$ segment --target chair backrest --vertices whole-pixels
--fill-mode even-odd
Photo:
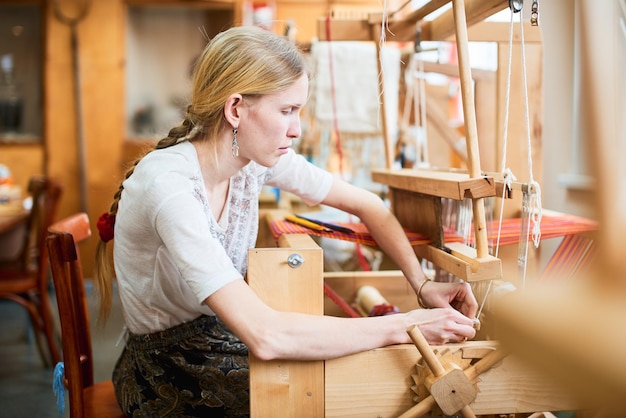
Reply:
[[[61,184],[57,181],[51,178],[44,176],[35,176],[30,179],[28,187],[29,194],[32,199],[32,205],[29,216],[26,221],[25,236],[22,242],[23,244],[20,254],[19,265],[21,269],[28,270],[37,270],[42,288],[45,292],[47,288],[48,262],[46,243],[46,238],[48,234],[48,228],[53,223],[56,218],[61,196],[63,191]]]
[[[69,393],[70,403],[70,416],[82,416],[84,406],[83,389],[93,385],[93,362],[90,325],[80,255],[77,244],[91,236],[88,214],[84,213],[78,213],[55,223],[49,227],[49,234],[47,240],[48,253],[56,294],[58,308],[61,325],[65,383]]]

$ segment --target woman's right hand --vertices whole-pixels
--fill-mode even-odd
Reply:
[[[419,326],[418,327],[430,345],[441,345],[450,342],[462,342],[474,337],[476,332],[473,326],[473,320],[462,314],[454,308],[436,308],[432,309],[417,309],[407,313],[409,323]],[[407,334],[408,342],[412,342]]]

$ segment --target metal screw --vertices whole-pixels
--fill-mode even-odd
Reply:
[[[294,268],[298,268],[304,263],[304,259],[300,254],[296,253],[294,253],[289,256],[287,260],[289,267]]]

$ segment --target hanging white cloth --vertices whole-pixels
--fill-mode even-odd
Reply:
[[[351,41],[333,41],[331,42],[317,42],[312,45],[312,55],[315,74],[313,84],[314,115],[320,129],[333,129],[333,94],[335,98],[339,131],[344,133],[367,134],[380,134],[382,129],[381,118],[381,101],[379,97],[379,83],[376,47],[375,42]],[[391,135],[397,134],[398,118],[398,85],[400,77],[400,50],[394,46],[384,45],[381,50],[383,66],[384,85],[388,87],[383,91],[386,107],[387,125]],[[333,74],[335,92],[331,80],[331,67]]]

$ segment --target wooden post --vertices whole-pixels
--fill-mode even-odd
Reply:
[[[469,176],[473,178],[480,177],[481,173],[474,98],[470,64],[469,60],[468,39],[464,0],[453,0],[452,3],[454,16],[460,79],[466,137]],[[488,254],[488,245],[484,204],[483,199],[473,199],[473,217],[476,240],[477,258],[485,258]]]
[[[280,248],[256,248],[249,251],[248,284],[269,307],[282,311],[300,312],[317,315],[323,315],[323,260],[322,249],[307,235],[282,235],[279,241]],[[286,416],[309,417],[314,418],[324,416],[324,361],[261,361],[250,354],[250,396],[251,416],[260,418]]]

